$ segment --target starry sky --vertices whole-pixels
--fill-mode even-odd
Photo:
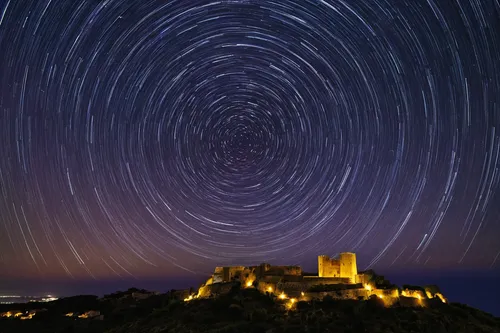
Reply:
[[[0,0],[0,279],[29,279],[90,280],[168,278],[208,274],[215,265],[272,263],[297,264],[314,271],[318,254],[333,255],[342,251],[357,252],[360,269],[438,271],[469,270],[494,271],[500,268],[500,2],[496,0],[371,0],[217,1],[185,0],[28,1]]]

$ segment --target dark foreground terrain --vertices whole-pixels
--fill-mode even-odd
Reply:
[[[33,303],[22,305],[2,305],[0,311],[14,310],[47,309],[26,320],[15,318],[0,318],[0,333],[47,332],[111,332],[115,333],[152,332],[220,332],[260,332],[294,332],[333,332],[337,333],[348,332],[357,333],[366,332],[403,333],[407,332],[430,333],[450,332],[457,333],[479,333],[483,332],[496,333],[500,332],[500,319],[478,310],[459,304],[445,304],[438,302],[427,307],[401,307],[397,305],[387,309],[377,297],[366,301],[324,299],[323,301],[297,302],[290,307],[290,302],[278,300],[271,295],[259,293],[256,289],[244,289],[234,288],[229,294],[211,299],[195,299],[186,303],[174,292],[158,295],[154,295],[142,300],[133,299],[131,291],[109,295],[103,299],[99,299],[95,296],[77,296],[43,304]],[[78,318],[77,314],[90,310],[98,311],[103,316],[92,319]],[[75,313],[71,318],[64,315],[71,312]]]

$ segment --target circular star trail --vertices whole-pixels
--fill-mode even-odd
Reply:
[[[171,276],[188,272],[205,273],[217,264],[275,262],[308,265],[319,254],[334,254],[340,251],[357,251],[361,266],[496,268],[499,260],[500,172],[500,5],[498,1],[317,1],[124,1],[20,1],[6,0],[0,6],[0,268],[0,275],[9,277],[46,276],[52,277]]]

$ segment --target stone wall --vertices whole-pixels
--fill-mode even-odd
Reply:
[[[398,288],[395,288],[391,289],[375,289],[368,291],[367,292],[368,297],[374,295],[381,299],[384,303],[385,306],[391,306],[396,302],[399,300],[399,290]]]
[[[212,276],[212,283],[220,283],[224,282],[224,267],[216,267]],[[210,283],[205,283],[208,284]]]
[[[355,284],[356,275],[358,274],[357,271],[356,255],[354,253],[350,253],[346,252],[347,253],[340,253],[340,276],[342,277],[346,277],[350,278],[351,282]]]
[[[270,266],[266,271],[262,273],[262,275],[266,275],[283,276],[287,275],[292,276],[302,276],[302,268],[299,266]]]
[[[257,285],[257,289],[264,293],[269,292],[277,296],[283,293],[289,298],[294,298],[305,301],[316,300],[321,300],[326,296],[339,300],[365,300],[375,296],[381,299],[385,306],[392,306],[396,302],[399,306],[408,307],[412,307],[427,306],[433,303],[442,301],[437,295],[430,299],[422,291],[416,290],[406,290],[400,293],[397,288],[389,289],[373,289],[369,290],[365,288],[339,289],[341,290],[312,292],[307,290],[311,286],[310,281],[276,283],[263,281],[259,281]],[[217,296],[228,293],[234,285],[234,283],[219,283],[200,287],[198,293],[198,297],[204,297]],[[319,282],[326,278],[318,278]],[[312,281],[313,283],[318,281]]]
[[[293,280],[300,280],[302,276],[302,268],[299,266],[272,266],[268,264],[262,264],[258,266],[236,266],[216,267],[212,276],[212,283],[230,282],[234,280],[239,280],[244,283],[248,281],[254,281],[259,278],[264,278],[267,276],[271,276],[286,277]]]
[[[371,290],[368,294],[371,295],[375,295],[381,298],[389,297],[398,298],[399,296],[399,290],[396,288],[392,288],[394,289],[375,289]]]
[[[401,296],[413,298],[422,299],[426,299],[427,297],[426,293],[424,291],[418,290],[412,290],[406,289],[401,291]]]
[[[325,255],[320,255],[322,256],[318,256],[318,277],[340,277],[340,261],[336,259],[333,259]]]
[[[321,300],[326,296],[328,296],[338,300],[365,300],[373,296],[376,296],[382,300],[386,306],[391,306],[397,302],[402,306],[411,307],[426,306],[429,301],[436,301],[420,298],[399,296],[398,289],[386,289],[388,290],[377,289],[369,291],[364,288],[360,288],[358,289],[350,289],[334,291],[316,292],[306,292],[303,297],[304,300]]]
[[[309,284],[302,282],[290,282],[272,283],[263,281],[259,281],[257,288],[262,292],[270,292],[278,294],[283,293],[292,295],[294,297],[302,292],[306,292]]]
[[[212,283],[221,283],[224,282],[224,277],[222,273],[214,273],[212,277]],[[211,284],[211,283],[205,283],[207,284]],[[206,281],[208,282],[208,280]]]
[[[315,279],[305,279],[299,282],[293,282],[291,281],[275,283],[277,282],[265,281],[259,280],[257,288],[262,292],[268,292],[279,293],[283,292],[288,295],[289,293],[293,298],[303,292],[308,293],[310,292],[308,291],[311,287],[324,284],[325,285],[331,284],[333,278],[319,278]],[[335,284],[339,284],[345,282],[346,279],[343,279],[339,281],[335,280]],[[366,290],[363,288],[357,288],[361,290]],[[340,290],[338,291],[344,292],[344,290]],[[357,290],[356,288],[351,290]]]
[[[347,278],[333,277],[325,277],[307,276],[303,276],[303,281],[309,285],[307,286],[311,286],[323,284],[341,284],[341,283],[345,284],[349,283],[349,279]]]
[[[329,296],[333,298],[333,299],[346,300],[350,299],[357,300],[361,298],[367,300],[368,294],[367,290],[363,289],[349,289],[347,290],[330,291],[324,292],[307,292],[304,297],[308,300],[312,300],[313,299],[318,300],[322,300],[325,296]]]
[[[224,282],[229,282],[240,277],[241,277],[241,275],[245,269],[245,267],[243,266],[230,266],[232,267],[227,267],[228,273],[227,279],[226,276]]]
[[[363,284],[363,285],[368,283],[371,277],[365,274],[357,274],[355,277],[355,283],[359,283]]]
[[[286,282],[301,282],[303,281],[303,277],[300,275],[285,275],[282,280]]]
[[[283,266],[285,276],[286,275],[291,275],[298,276],[302,276],[302,268],[299,266]]]
[[[291,291],[299,292],[299,293],[306,290],[308,285],[302,282],[287,282],[282,284],[281,285],[280,287],[286,292],[293,292]]]
[[[216,284],[201,286],[198,291],[198,297],[205,297],[216,296],[225,294],[229,293],[229,292],[234,285],[234,283],[218,283]]]

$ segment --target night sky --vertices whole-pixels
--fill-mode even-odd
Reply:
[[[414,272],[434,274],[467,271],[487,274],[500,270],[500,0],[374,0],[214,1],[184,0],[30,1],[0,0],[0,278],[4,281],[36,280],[59,281],[97,281],[163,279],[168,290],[170,279],[208,275],[215,265],[272,263],[297,264],[314,271],[317,255],[348,251],[357,252],[359,269],[373,268],[380,272]]]

